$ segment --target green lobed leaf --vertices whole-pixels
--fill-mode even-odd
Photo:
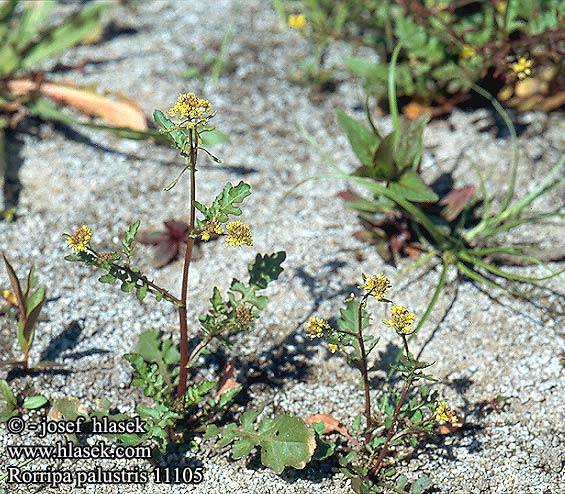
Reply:
[[[410,489],[409,493],[412,494],[423,494],[432,484],[432,482],[430,478],[426,476],[421,476],[413,483]]]
[[[284,269],[281,266],[286,258],[286,252],[280,251],[275,253],[263,255],[257,254],[255,261],[249,265],[248,269],[250,276],[249,283],[261,289],[266,288],[269,283],[277,279]]]
[[[379,143],[379,139],[374,132],[346,114],[341,110],[337,110],[336,114],[338,122],[344,131],[355,154],[362,164],[366,166],[372,166],[373,155]]]
[[[417,172],[410,170],[404,173],[398,182],[391,182],[388,187],[390,191],[404,199],[415,202],[436,202],[439,198],[435,192],[425,184]]]
[[[311,459],[316,447],[315,433],[301,418],[281,415],[273,418],[264,418],[255,428],[249,420],[245,420],[246,426],[242,429],[235,429],[231,431],[237,440],[234,444],[237,455],[248,454],[256,445],[261,451],[261,463],[278,474],[282,473],[285,467],[290,466],[299,469],[303,469]],[[254,412],[248,417],[253,419]]]
[[[160,110],[154,110],[153,117],[158,126],[165,130],[164,134],[170,138],[183,155],[186,151],[189,144],[189,131],[183,128],[178,128],[173,121]]]
[[[224,223],[228,221],[230,215],[240,216],[242,213],[241,209],[235,205],[242,203],[244,199],[251,194],[251,189],[249,185],[242,181],[241,181],[234,187],[229,181],[225,186],[222,192],[215,198],[211,207],[204,213],[209,221],[216,220],[222,223]]]
[[[340,318],[338,321],[338,329],[352,333],[359,333],[359,314],[360,302],[354,299],[347,301],[345,309],[340,309]],[[362,309],[362,329],[366,328],[369,323],[369,316],[366,310]]]
[[[400,171],[410,168],[416,170],[421,158],[423,143],[423,132],[430,119],[430,114],[424,113],[406,125],[400,134],[398,144],[395,150],[395,160]]]

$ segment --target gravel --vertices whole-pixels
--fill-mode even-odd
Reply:
[[[226,181],[246,180],[254,190],[244,208],[244,220],[253,225],[255,248],[225,249],[219,242],[205,245],[191,275],[189,319],[205,310],[213,282],[224,290],[233,277],[242,277],[256,252],[287,251],[282,278],[268,289],[270,302],[253,333],[238,336],[233,352],[246,368],[263,369],[273,386],[258,382],[249,386],[251,404],[267,402],[273,409],[305,417],[325,412],[348,424],[363,405],[357,373],[338,355],[304,337],[303,323],[309,316],[334,317],[363,273],[385,272],[395,283],[399,271],[383,263],[372,247],[356,240],[357,219],[335,195],[347,185],[341,180],[308,181],[283,200],[284,194],[303,179],[332,170],[299,132],[302,124],[337,164],[351,171],[356,161],[334,117],[338,107],[363,120],[363,91],[357,82],[345,77],[335,92],[318,95],[287,81],[288,74],[307,51],[304,39],[282,27],[269,1],[260,0],[177,3],[170,0],[141,3],[131,10],[117,4],[109,16],[121,25],[134,27],[137,32],[118,35],[98,45],[78,47],[60,60],[70,65],[88,59],[84,68],[53,74],[54,78],[116,90],[135,98],[149,114],[154,108],[169,109],[179,92],[192,91],[209,99],[217,110],[216,124],[233,142],[213,148],[225,164],[202,163],[197,194],[202,202],[210,201]],[[122,354],[131,351],[141,331],[155,327],[176,338],[174,308],[148,300],[142,303],[96,281],[96,277],[84,267],[63,261],[66,249],[60,235],[86,223],[95,231],[93,242],[102,249],[117,245],[126,225],[140,218],[146,231],[160,227],[165,219],[186,217],[186,182],[169,192],[160,190],[179,172],[179,161],[173,151],[144,142],[127,141],[82,128],[70,137],[52,125],[43,125],[22,137],[20,179],[23,183],[18,222],[0,224],[0,246],[20,273],[33,263],[49,297],[31,354],[34,363],[51,350],[68,371],[11,376],[11,386],[23,394],[44,393],[51,398],[75,396],[85,407],[95,407],[103,397],[124,412],[132,412],[139,397],[130,386],[131,374]],[[563,429],[565,382],[560,352],[564,350],[563,285],[556,279],[547,284],[554,292],[535,290],[529,304],[496,291],[485,291],[452,276],[444,295],[414,343],[424,359],[436,362],[437,388],[465,417],[465,426],[456,433],[433,440],[405,467],[408,477],[429,474],[440,493],[562,493],[565,444]],[[429,179],[451,170],[461,185],[477,182],[474,165],[479,167],[493,190],[503,193],[512,152],[508,138],[499,136],[492,111],[454,112],[447,118],[435,121],[426,129],[424,172]],[[205,481],[193,490],[202,493],[350,493],[349,482],[331,465],[314,465],[302,471],[289,469],[280,477],[262,467],[256,459],[236,461],[206,448],[186,462],[205,467]],[[562,114],[531,113],[521,117],[528,125],[520,136],[522,156],[518,194],[525,194],[554,165],[565,142]],[[216,80],[184,81],[183,68],[212,54],[230,24],[235,34],[228,53],[235,69]],[[420,268],[394,287],[393,299],[422,315],[440,273]],[[525,229],[517,234],[543,247],[563,249],[564,224],[554,223]],[[32,468],[93,469],[147,468],[145,461],[85,461],[34,463]],[[180,260],[159,271],[150,267],[151,250],[140,246],[137,259],[147,259],[147,273],[163,285],[179,287]],[[0,340],[5,358],[18,357],[12,322],[3,316],[0,320]],[[30,434],[17,438],[0,428],[0,455],[7,465],[6,444],[46,444]],[[129,493],[180,492],[181,487],[149,484],[127,486]],[[124,485],[88,485],[80,493],[123,493]],[[545,199],[546,206],[563,203],[562,189]],[[26,485],[8,485],[8,493],[36,492]],[[380,360],[393,337],[383,330]],[[514,268],[515,272],[542,275],[541,268]],[[69,485],[40,492],[80,492]],[[332,55],[338,61],[349,48],[340,45]],[[380,128],[391,129],[389,117],[377,118]],[[491,404],[498,397],[504,397],[497,408]]]

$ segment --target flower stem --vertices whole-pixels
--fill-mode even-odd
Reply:
[[[375,463],[375,465],[372,471],[373,475],[377,475],[381,468],[382,464],[395,430],[401,408],[405,400],[406,396],[414,378],[412,374],[406,382],[401,394],[399,401],[398,401],[394,412],[393,419],[386,438],[385,442]]]
[[[196,195],[196,166],[198,146],[198,133],[194,130],[190,132],[190,149],[189,160],[190,182],[190,218],[186,252],[184,262],[182,283],[181,290],[181,304],[178,309],[179,316],[180,338],[180,368],[179,381],[177,389],[177,398],[182,398],[186,394],[189,356],[188,344],[187,301],[189,270],[191,262],[194,243],[195,239],[193,235],[195,228],[195,217],[196,211],[195,207]]]
[[[368,368],[367,355],[364,343],[363,334],[363,311],[364,305],[367,299],[367,295],[365,295],[359,305],[358,314],[358,330],[357,339],[360,351],[360,356],[359,369],[362,375],[365,401],[365,414],[367,422],[365,433],[366,442],[370,441],[371,434],[370,431],[373,425],[371,406],[370,387],[368,372]]]

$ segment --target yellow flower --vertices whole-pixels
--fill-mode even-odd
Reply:
[[[198,118],[207,113],[211,112],[212,108],[209,101],[198,97],[193,93],[181,93],[178,97],[176,103],[168,112],[171,116],[179,115],[182,118],[191,117]]]
[[[335,353],[339,348],[340,347],[336,344],[331,343],[328,345],[330,353]]]
[[[253,246],[253,241],[252,234],[250,230],[249,226],[239,221],[235,221],[226,224],[227,233],[225,246],[240,246],[244,245]]]
[[[383,321],[387,325],[392,327],[400,334],[411,334],[414,330],[411,325],[415,320],[415,315],[409,312],[405,307],[394,304],[391,311],[391,319]]]
[[[449,407],[446,401],[441,401],[438,405],[435,410],[435,418],[440,424],[445,423],[449,423],[453,424],[457,423],[457,417],[454,410]]]
[[[327,331],[331,329],[328,323],[324,319],[316,317],[312,317],[305,325],[307,336],[313,339],[322,336],[324,331]]]
[[[305,16],[302,14],[291,14],[288,19],[288,26],[293,29],[300,31],[304,30],[306,26],[307,22]]]
[[[17,304],[17,296],[10,291],[11,290],[5,289],[2,292],[2,297],[8,305],[13,306]]]
[[[357,287],[363,289],[369,294],[379,301],[383,299],[385,294],[388,289],[392,287],[388,278],[381,273],[377,275],[367,276],[363,273],[362,274],[364,284]]]
[[[517,75],[518,79],[522,80],[531,75],[532,73],[532,69],[533,61],[525,57],[519,57],[517,62],[512,64],[511,67],[514,73]]]
[[[506,13],[507,7],[507,1],[502,1],[495,3],[495,8],[499,14],[503,15]]]
[[[460,55],[460,59],[465,60],[472,58],[477,54],[476,50],[470,45],[466,44],[464,44],[461,50]]]
[[[201,238],[204,242],[210,240],[212,234],[220,235],[224,233],[222,227],[218,222],[214,220],[207,223],[204,226],[201,233]]]
[[[83,225],[79,228],[78,228],[74,235],[67,237],[67,245],[72,249],[77,252],[85,251],[88,249],[92,235],[91,229],[87,225]]]

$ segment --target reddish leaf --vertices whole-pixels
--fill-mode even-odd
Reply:
[[[344,426],[336,419],[328,415],[324,414],[315,414],[306,419],[306,423],[311,427],[313,423],[317,423],[324,422],[324,434],[328,434],[336,432],[351,440],[354,440],[349,434]]]
[[[215,399],[217,400],[221,395],[231,390],[241,386],[241,383],[237,382],[235,378],[235,374],[236,370],[234,364],[229,360],[225,365],[222,374],[218,383]]]
[[[163,267],[171,262],[178,256],[179,252],[183,247],[187,240],[189,225],[184,222],[172,219],[164,222],[165,229],[159,232],[152,232],[139,237],[139,241],[144,244],[156,245],[155,258],[155,266],[159,268]],[[193,259],[198,257],[193,255]]]
[[[476,185],[469,185],[464,187],[455,189],[452,190],[439,201],[439,205],[444,206],[441,214],[447,221],[451,221],[455,220],[472,199],[476,189]]]
[[[439,424],[438,427],[438,433],[444,435],[448,435],[454,433],[464,425],[464,418],[458,415],[457,418],[457,422],[453,423],[454,424],[450,423]]]

